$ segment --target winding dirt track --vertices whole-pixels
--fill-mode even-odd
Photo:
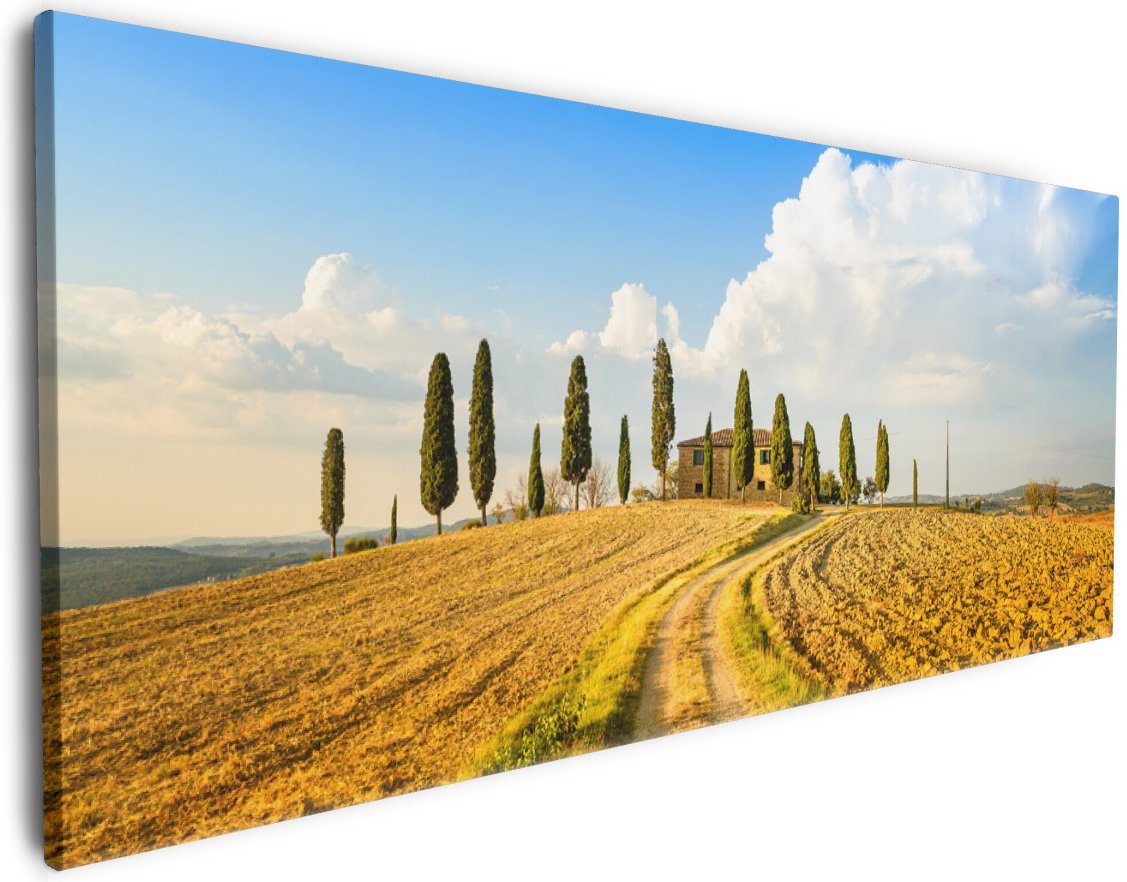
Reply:
[[[688,582],[661,620],[644,669],[638,713],[635,723],[635,737],[640,740],[740,718],[748,713],[730,670],[717,628],[717,609],[723,587],[742,578],[781,549],[790,545],[834,515],[824,515],[812,519],[762,545],[719,563]],[[697,653],[707,687],[707,700],[687,705],[677,693],[675,672],[679,651]]]

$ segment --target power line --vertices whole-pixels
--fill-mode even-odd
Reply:
[[[1042,445],[1035,448],[1060,453],[1086,457],[1109,461],[1114,461],[1114,457],[1095,454],[1079,451],[1055,448]]]

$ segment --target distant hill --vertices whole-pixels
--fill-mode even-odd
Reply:
[[[209,581],[221,581],[266,572],[309,561],[316,553],[327,554],[328,540],[323,534],[310,532],[273,537],[197,537],[167,546],[112,547],[108,548],[62,548],[46,547],[41,549],[41,604],[44,613],[78,608],[140,596],[164,589]],[[373,536],[385,543],[389,528],[375,529],[345,528],[338,537],[338,552],[343,553],[344,539],[353,536]],[[397,541],[403,543],[433,535],[435,526],[428,525],[398,529]],[[443,528],[448,531],[457,530],[472,518],[459,520]]]
[[[268,571],[308,560],[308,554],[285,554],[262,558],[192,554],[175,549],[159,547],[111,548],[60,548],[46,547],[41,549],[41,600],[43,613],[77,608],[139,596],[167,588],[207,581],[219,581]]]
[[[316,552],[328,553],[328,538],[322,533],[311,531],[306,533],[259,537],[197,537],[174,543],[168,547],[194,554],[261,557],[276,554],[292,554],[303,553],[311,557]],[[355,536],[372,536],[384,542],[389,534],[390,527],[370,528],[358,528],[345,526],[338,536],[338,548],[343,548],[343,539]],[[433,523],[414,527],[399,527],[397,531],[397,542],[405,542],[434,535],[435,527]],[[446,532],[458,530],[466,523],[477,518],[465,518],[443,526]]]
[[[1104,511],[1114,506],[1114,487],[1096,483],[1091,483],[1078,487],[1060,487],[1061,509],[1084,513]],[[952,504],[965,504],[966,500],[981,496],[983,503],[983,510],[996,512],[1016,510],[1024,505],[1025,484],[1013,488],[982,494],[952,494],[951,499]],[[942,495],[920,494],[919,499],[920,504],[941,504],[945,501]],[[895,503],[909,503],[913,500],[908,496],[887,497],[887,501]]]

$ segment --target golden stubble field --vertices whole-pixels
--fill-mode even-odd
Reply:
[[[182,589],[44,618],[46,840],[49,860],[55,866],[74,865],[452,781],[481,744],[565,671],[610,612],[626,598],[716,548],[746,536],[768,512],[704,500],[610,508],[457,533],[222,584]]]
[[[901,509],[844,517],[780,560],[763,576],[767,606],[786,640],[839,695],[1111,635],[1112,626],[1113,536],[1108,518],[1095,525],[1064,519],[974,515],[928,509]]]

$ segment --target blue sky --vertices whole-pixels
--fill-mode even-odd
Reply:
[[[361,256],[416,297],[444,309],[491,308],[490,285],[515,292],[505,305],[537,313],[543,298],[561,298],[603,312],[605,295],[625,278],[648,278],[653,289],[698,292],[704,306],[718,307],[726,281],[763,256],[772,205],[793,194],[823,147],[455,82],[64,15],[57,22],[57,74],[60,277],[145,290],[173,290],[209,309],[239,303],[269,306],[323,254],[342,250]],[[704,311],[685,315],[687,329],[707,330]],[[853,152],[854,159],[889,160]]]
[[[759,414],[785,386],[794,420],[812,419],[828,449],[844,406],[896,426],[909,449],[931,444],[937,408],[954,415],[974,438],[992,437],[985,459],[1008,460],[1006,446],[1035,427],[1034,397],[1060,392],[1058,446],[1089,454],[1066,461],[1035,453],[1002,472],[969,456],[955,488],[990,490],[1051,471],[1067,481],[1111,480],[1119,200],[793,141],[65,15],[55,15],[57,220],[64,484],[74,474],[69,520],[64,489],[63,532],[81,540],[209,533],[266,533],[309,528],[305,460],[315,463],[327,420],[355,422],[357,472],[368,485],[348,521],[378,525],[394,491],[411,520],[424,520],[410,479],[420,375],[437,347],[450,350],[460,395],[478,337],[493,340],[502,378],[508,363],[520,379],[501,397],[513,431],[500,441],[504,469],[518,469],[533,421],[551,419],[572,352],[582,351],[595,368],[596,430],[615,436],[619,413],[634,413],[636,478],[649,483],[646,347],[656,333],[676,340],[675,363],[686,394],[680,435],[697,435],[708,410],[726,411],[740,366],[751,369]],[[153,493],[184,500],[141,522],[112,500],[87,513],[106,492],[87,474],[96,456],[151,461]],[[246,476],[248,460],[294,476],[293,493],[262,489]],[[180,344],[199,357],[179,363],[168,352]],[[227,467],[238,481],[200,478]],[[177,462],[180,484],[161,477]],[[453,515],[473,506],[463,491]],[[270,499],[266,512],[241,497]],[[917,334],[914,349],[890,341]],[[917,455],[934,466],[931,447]]]

